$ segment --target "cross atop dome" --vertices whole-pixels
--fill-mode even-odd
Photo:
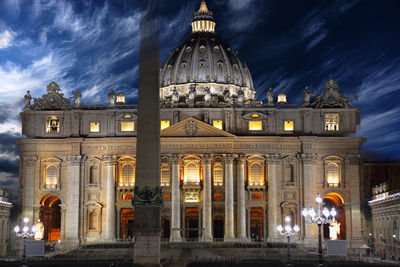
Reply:
[[[213,20],[213,12],[208,10],[205,0],[202,0],[199,10],[194,12],[194,19],[191,25],[192,25],[192,31],[193,33],[200,32],[210,32],[214,33],[215,31],[215,23]]]

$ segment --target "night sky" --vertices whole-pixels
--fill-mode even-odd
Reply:
[[[258,100],[266,101],[266,92],[271,86],[275,93],[286,92],[289,103],[301,103],[303,89],[307,85],[313,93],[321,93],[324,82],[331,78],[335,79],[345,94],[350,94],[356,88],[359,98],[356,106],[362,110],[361,122],[356,135],[368,138],[363,149],[377,158],[397,161],[400,157],[400,65],[400,1],[376,1],[272,0],[208,0],[207,5],[214,13],[217,34],[235,50],[242,61],[246,62],[252,74]],[[109,90],[123,91],[127,97],[127,102],[133,104],[137,102],[139,34],[140,9],[138,0],[94,0],[90,1],[40,0],[0,0],[0,185],[16,191],[18,178],[18,149],[14,142],[22,137],[19,114],[23,107],[23,97],[28,89],[33,97],[39,97],[45,93],[46,85],[53,81],[58,83],[67,97],[72,95],[71,91],[78,88],[82,93],[82,104],[106,104]],[[179,46],[189,35],[193,12],[199,8],[200,0],[160,0],[160,49],[161,63],[165,60],[169,52]]]

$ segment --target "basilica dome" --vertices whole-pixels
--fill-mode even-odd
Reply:
[[[250,101],[254,100],[254,88],[252,78],[247,65],[240,60],[235,52],[222,40],[218,36],[215,32],[215,25],[212,12],[208,10],[205,1],[203,0],[199,10],[194,13],[194,19],[192,23],[192,32],[190,36],[181,46],[170,53],[164,65],[162,66],[160,76],[160,94],[161,100],[165,100],[167,97],[172,95],[174,91],[178,92],[180,98],[188,95],[191,88],[195,88],[197,99],[202,96],[208,91],[214,96],[223,96],[228,90],[230,96],[235,97],[241,94],[244,96],[244,101]]]

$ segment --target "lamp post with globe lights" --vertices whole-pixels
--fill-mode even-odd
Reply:
[[[35,225],[34,224],[31,228],[31,230],[28,225],[29,219],[28,217],[24,217],[23,221],[24,223],[24,227],[23,225],[22,230],[17,224],[14,229],[16,236],[24,239],[24,243],[23,254],[22,265],[20,266],[27,266],[26,261],[26,239],[31,237],[35,235],[36,229]]]
[[[309,208],[310,209],[304,208],[301,214],[305,217],[305,221],[308,223],[313,223],[318,225],[318,258],[319,262],[318,266],[323,266],[322,249],[322,239],[321,228],[322,224],[328,224],[334,219],[337,214],[336,210],[333,208],[330,210],[326,207],[322,209],[322,204],[323,200],[320,195],[317,195],[315,200],[317,203],[317,211],[315,211],[313,207]]]
[[[286,237],[287,237],[287,262],[286,266],[289,267],[291,266],[290,247],[290,239],[292,236],[296,236],[299,232],[299,227],[296,223],[292,228],[290,224],[291,219],[290,216],[285,216],[286,226],[283,228],[282,224],[277,226],[277,231],[279,232],[281,236]]]

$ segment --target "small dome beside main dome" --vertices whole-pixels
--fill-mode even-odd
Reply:
[[[180,97],[187,96],[191,87],[195,86],[196,90],[196,95],[202,97],[205,93],[205,88],[210,89],[211,95],[223,96],[223,93],[229,90],[231,96],[237,96],[242,91],[244,95],[244,101],[253,101],[255,92],[251,75],[247,65],[240,60],[235,52],[230,49],[228,45],[220,39],[214,30],[215,24],[213,20],[212,12],[208,10],[204,0],[203,0],[199,10],[194,13],[194,19],[192,25],[192,34],[184,43],[181,47],[170,53],[160,72],[160,93],[161,101],[172,95],[174,91],[178,91]]]

